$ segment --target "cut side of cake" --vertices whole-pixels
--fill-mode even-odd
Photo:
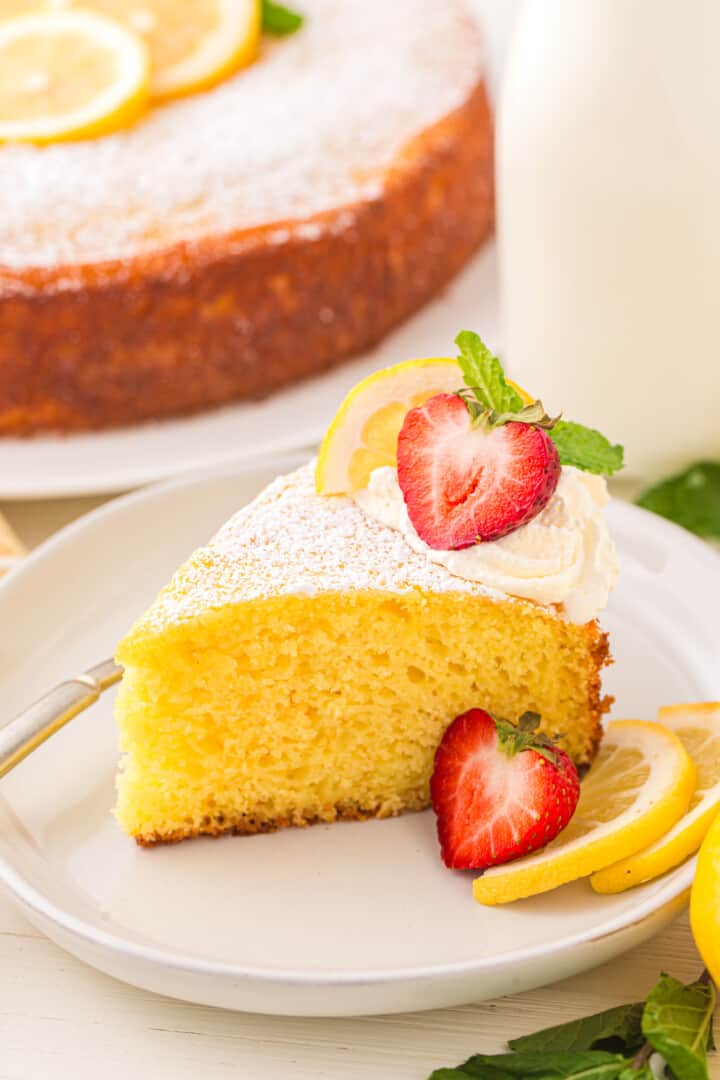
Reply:
[[[117,707],[123,761],[118,783],[117,815],[123,828],[145,846],[203,834],[254,833],[294,825],[391,815],[428,806],[434,756],[444,731],[456,716],[478,705],[499,716],[515,719],[528,710],[540,713],[542,730],[556,735],[578,766],[588,765],[596,753],[609,700],[601,695],[600,672],[608,657],[608,641],[595,619],[582,625],[569,621],[562,608],[513,598],[457,576],[412,550],[400,533],[374,520],[347,497],[317,495],[311,464],[274,482],[191,557],[118,647],[117,660],[126,668]]]

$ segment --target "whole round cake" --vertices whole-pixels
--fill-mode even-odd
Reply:
[[[292,37],[265,42],[257,62],[211,90],[157,107],[133,127],[102,138],[40,147],[16,144],[0,147],[0,189],[6,210],[0,219],[0,435],[96,428],[180,414],[240,399],[259,398],[369,347],[431,297],[457,272],[493,227],[492,125],[484,84],[483,48],[479,32],[459,0],[430,5],[423,0],[366,0],[357,4],[303,0],[304,27]]]

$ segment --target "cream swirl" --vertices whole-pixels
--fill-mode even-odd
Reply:
[[[458,577],[479,583],[507,595],[528,599],[541,604],[562,605],[569,620],[581,624],[593,619],[605,606],[619,573],[615,546],[610,536],[603,511],[608,499],[605,479],[565,465],[562,470],[556,491],[543,511],[530,522],[499,540],[479,543],[458,551],[432,549],[420,538],[410,522],[395,468],[384,467],[373,470],[367,488],[353,493],[354,501],[369,517],[401,533],[410,547]]]

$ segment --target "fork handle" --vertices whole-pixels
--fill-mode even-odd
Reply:
[[[104,691],[121,679],[124,670],[112,660],[107,660],[83,673],[61,683],[6,725],[0,728],[0,779],[38,747],[80,713],[96,702]]]

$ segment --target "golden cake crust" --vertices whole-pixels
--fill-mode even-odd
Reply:
[[[0,435],[99,428],[187,413],[241,399],[257,399],[369,348],[445,286],[493,229],[493,150],[492,121],[483,78],[476,76],[458,104],[407,142],[388,167],[373,176],[370,194],[306,216],[270,219],[246,228],[207,231],[173,243],[148,244],[121,257],[24,265],[7,260],[0,229]]]
[[[209,820],[201,829],[187,829],[165,834],[143,834],[134,837],[138,846],[149,848],[164,844],[173,844],[200,836],[220,837],[230,835],[240,836],[272,833],[281,829],[291,827],[303,828],[319,824],[329,824],[341,821],[365,821],[374,818],[383,819],[404,813],[425,810],[429,804],[426,798],[418,797],[371,809],[347,801],[328,807],[324,813],[311,817],[299,816],[266,818],[247,816],[241,821],[230,824],[221,819]]]

